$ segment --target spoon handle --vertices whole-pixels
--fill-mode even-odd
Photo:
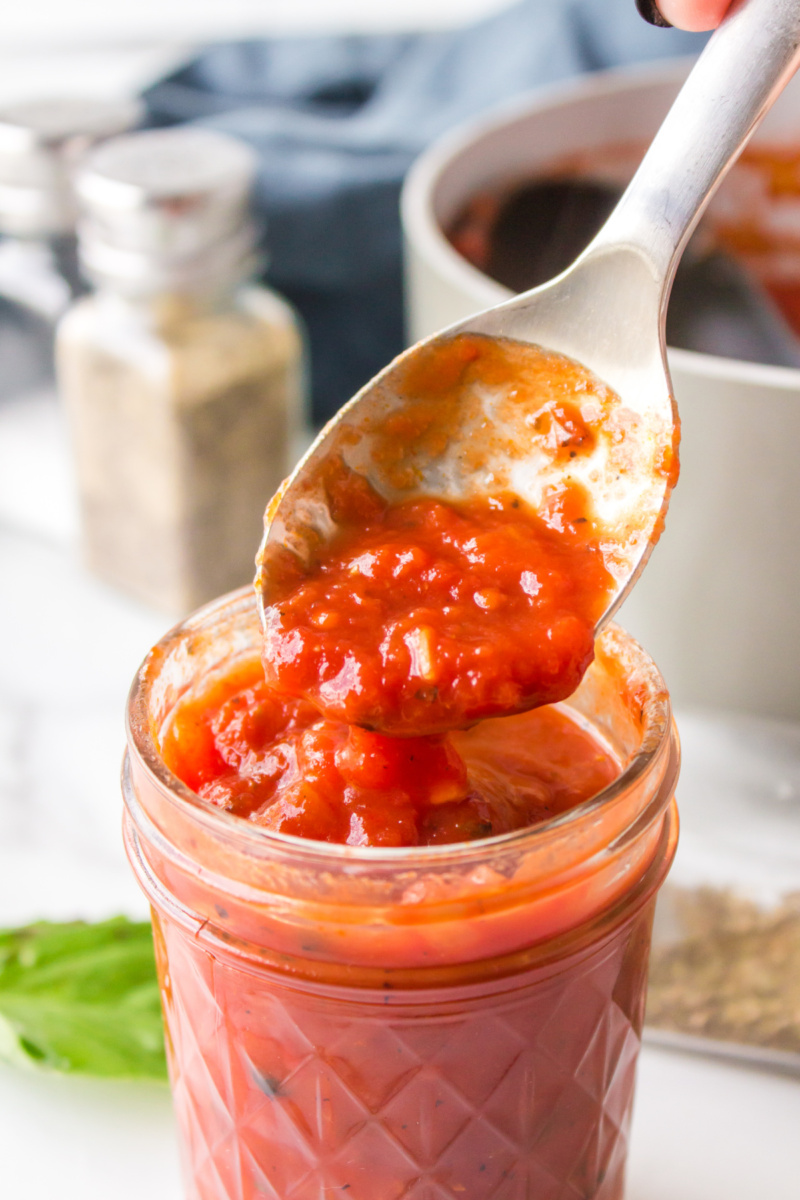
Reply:
[[[682,251],[709,198],[759,122],[800,64],[800,0],[735,0],[730,11],[706,45],[618,205],[585,254],[586,259],[608,247],[624,245],[637,249],[649,262],[662,287],[662,318],[664,314],[674,271]]]

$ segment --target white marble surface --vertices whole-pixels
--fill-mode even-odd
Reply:
[[[124,701],[133,672],[150,645],[172,622],[162,614],[144,609],[86,575],[77,559],[76,516],[61,415],[55,397],[43,395],[24,401],[0,404],[0,625],[0,923],[6,924],[38,917],[98,916],[116,910],[142,914],[146,909],[129,877],[119,842],[119,775]]]

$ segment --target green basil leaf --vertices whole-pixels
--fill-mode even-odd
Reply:
[[[0,1058],[21,1065],[104,1076],[167,1078],[161,1010],[150,925],[118,917],[98,923],[60,923],[40,922],[17,930],[0,930]]]

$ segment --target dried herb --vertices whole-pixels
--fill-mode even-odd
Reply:
[[[681,935],[680,940],[653,948],[647,1010],[647,1022],[656,1027],[719,1040],[800,1053],[800,892],[787,895],[780,905],[767,909],[728,891],[706,887],[695,889],[669,889]]]

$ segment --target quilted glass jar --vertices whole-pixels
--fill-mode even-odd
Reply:
[[[673,797],[680,755],[664,684],[646,654],[618,628],[599,637],[596,660],[567,706],[616,752],[624,767],[619,778],[595,798],[537,827],[483,841],[412,849],[352,848],[276,835],[207,805],[168,771],[159,754],[159,734],[182,696],[234,661],[258,654],[260,633],[251,593],[242,591],[208,605],[173,631],[148,655],[131,692],[124,781],[126,845],[135,871],[152,904],[173,1090],[180,1129],[187,1193],[191,1200],[316,1200],[341,1193],[351,1200],[525,1200],[621,1200],[636,1057],[639,1050],[653,905],[675,849],[677,820]]]

